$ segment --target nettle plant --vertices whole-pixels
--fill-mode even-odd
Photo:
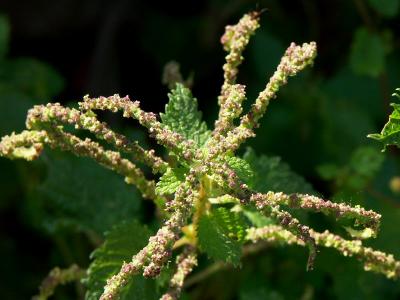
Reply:
[[[114,227],[105,237],[105,242],[93,254],[94,260],[86,272],[76,266],[63,270],[56,268],[42,284],[37,299],[45,299],[52,294],[56,285],[84,277],[83,281],[87,288],[86,299],[109,299],[128,298],[136,285],[144,283],[136,275],[156,279],[166,266],[171,270],[168,284],[161,299],[179,299],[185,279],[197,265],[197,256],[202,253],[215,260],[221,260],[239,267],[244,248],[268,243],[295,244],[307,247],[309,252],[306,270],[312,270],[319,246],[334,248],[345,256],[354,256],[363,263],[365,270],[381,273],[390,278],[398,278],[400,274],[400,263],[391,255],[363,246],[362,239],[375,237],[378,231],[381,215],[358,206],[352,207],[343,203],[335,203],[312,195],[297,193],[286,194],[278,190],[263,191],[264,178],[270,163],[265,157],[258,158],[250,148],[242,158],[234,154],[247,139],[255,136],[255,131],[270,102],[288,79],[313,63],[316,53],[316,43],[291,44],[284,54],[276,70],[247,113],[243,113],[242,103],[246,100],[245,86],[236,83],[238,68],[243,60],[242,53],[259,24],[260,12],[252,12],[243,16],[235,26],[227,26],[221,41],[227,54],[224,66],[224,81],[218,101],[220,111],[213,132],[208,129],[197,109],[197,101],[181,82],[179,73],[169,77],[171,89],[165,112],[158,118],[156,114],[143,111],[138,102],[118,95],[96,98],[85,97],[77,109],[64,107],[57,103],[36,106],[28,112],[26,124],[28,130],[2,138],[0,145],[0,155],[12,159],[34,160],[39,157],[45,145],[89,158],[125,177],[126,183],[135,185],[145,199],[154,201],[163,220],[161,228],[151,237],[149,229],[134,221],[127,221]],[[157,155],[155,150],[144,150],[139,143],[111,130],[106,123],[99,121],[96,114],[98,110],[116,112],[121,111],[124,117],[136,119],[167,152],[165,159]],[[297,211],[312,211],[330,215],[346,225],[351,238],[347,239],[327,231],[318,232],[301,223],[294,215]],[[99,141],[88,138],[83,139],[63,128],[69,125],[91,132]],[[135,164],[147,165],[159,178],[157,182],[147,179],[144,172]],[[113,151],[103,147],[104,142],[112,145]],[[176,264],[171,263],[176,255]],[[281,172],[289,172],[284,167]]]

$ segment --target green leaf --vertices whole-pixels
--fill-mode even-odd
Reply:
[[[337,177],[338,173],[339,173],[340,169],[336,164],[330,163],[325,163],[327,164],[322,164],[318,166],[317,167],[317,171],[320,176],[325,180],[331,180]]]
[[[369,0],[369,4],[378,12],[384,16],[387,17],[393,17],[397,14],[399,7],[399,0]]]
[[[0,94],[0,109],[2,116],[0,119],[0,136],[14,132],[22,131],[25,127],[25,123],[27,111],[34,105],[34,101],[29,97],[19,92],[15,91],[2,91]]]
[[[356,32],[352,46],[350,56],[350,64],[353,70],[356,74],[363,75],[367,75],[372,77],[376,77],[383,71],[385,63],[385,52],[384,45],[381,39],[377,34],[371,33],[365,28],[359,28]]]
[[[60,75],[51,66],[37,60],[29,58],[20,58],[12,60],[3,63],[0,69],[0,87],[11,89],[30,96],[38,102],[43,102],[48,101],[48,99],[60,93],[64,85],[64,81]]]
[[[368,137],[379,141],[383,143],[384,147],[384,149],[389,145],[394,145],[400,148],[400,104],[392,103],[391,106],[395,109],[389,117],[389,120],[385,125],[383,129],[380,134],[369,134]]]
[[[160,114],[162,122],[165,125],[171,130],[182,135],[187,139],[193,139],[199,147],[205,144],[205,142],[211,137],[211,132],[207,129],[207,125],[202,119],[202,115],[197,106],[197,100],[192,95],[191,91],[181,84],[176,84],[176,88],[171,91],[168,95],[169,101],[165,108],[165,113]]]
[[[380,169],[383,163],[384,159],[384,155],[376,149],[372,147],[364,146],[366,147],[360,147],[356,149],[352,155],[350,162],[351,167],[357,174],[370,179],[373,178]]]
[[[88,269],[87,276],[83,281],[87,288],[86,300],[97,300],[102,293],[106,280],[119,271],[124,261],[130,261],[133,255],[139,251],[147,244],[148,240],[152,233],[148,228],[140,224],[137,221],[123,222],[111,229],[105,236],[105,243],[92,253],[91,257],[93,261]],[[120,298],[122,300],[128,299],[132,300],[139,299],[157,299],[155,280],[146,279],[141,276],[137,276],[131,280],[124,289]]]
[[[240,214],[228,210],[228,209],[220,207],[214,210],[209,214],[201,217],[198,227],[198,236],[200,249],[206,253],[209,257],[219,261],[224,261],[233,264],[234,266],[238,266],[240,262],[242,241],[244,241],[246,225],[245,222]]]
[[[175,169],[170,168],[161,176],[159,181],[157,182],[156,189],[156,193],[160,195],[174,194],[179,185],[185,180],[185,176],[187,172],[187,169],[182,167],[178,167],[180,168],[173,168]]]
[[[268,289],[267,287],[263,286],[264,287],[260,287],[249,289],[244,289],[240,291],[240,296],[239,300],[258,300],[262,299],[275,300],[281,300],[285,299],[281,294],[276,291]]]
[[[57,230],[59,227],[70,226],[76,226],[80,229],[87,230],[92,230],[100,234],[109,229],[115,224],[123,220],[129,219],[137,215],[140,209],[142,200],[140,195],[136,188],[125,183],[122,177],[98,165],[93,161],[87,158],[75,157],[69,154],[64,153],[57,156],[53,151],[43,157],[44,161],[47,166],[47,176],[45,180],[38,188],[37,195],[39,199],[44,199],[45,206],[51,209],[47,227],[51,231]]]
[[[255,209],[250,207],[245,207],[242,209],[243,213],[243,214],[251,223],[253,225],[256,227],[263,227],[269,225],[274,224],[274,221],[270,218],[265,216]]]
[[[10,29],[8,20],[4,15],[0,15],[0,60],[4,59],[5,55],[7,54],[9,43],[9,37]]]
[[[250,165],[254,173],[254,189],[258,192],[266,192],[271,191],[289,193],[300,193],[315,194],[315,193],[310,184],[305,181],[302,177],[293,172],[287,164],[281,161],[280,157],[269,157],[262,155],[257,157],[253,149],[247,148],[246,152],[243,157]]]
[[[255,175],[249,163],[245,160],[241,158],[233,156],[226,159],[227,160],[227,164],[233,169],[238,177],[251,188],[252,188],[254,183]]]

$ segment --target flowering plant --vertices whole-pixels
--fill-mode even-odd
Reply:
[[[85,96],[78,109],[64,107],[57,103],[36,106],[28,112],[25,131],[3,137],[0,146],[0,155],[12,159],[34,160],[39,157],[45,145],[91,159],[123,176],[127,184],[135,185],[144,198],[155,202],[164,223],[149,239],[149,230],[135,221],[122,223],[109,232],[104,243],[93,254],[94,260],[86,272],[75,266],[65,270],[54,269],[42,285],[37,299],[45,299],[52,294],[56,285],[84,277],[87,288],[87,299],[109,299],[126,298],[134,288],[134,276],[140,274],[147,278],[157,278],[177,252],[174,271],[169,278],[169,285],[160,299],[179,299],[186,278],[196,266],[198,253],[205,253],[211,258],[238,266],[242,255],[252,247],[262,247],[265,243],[294,244],[308,247],[309,252],[306,270],[312,270],[319,246],[334,248],[345,256],[354,256],[364,264],[365,270],[380,273],[390,278],[400,277],[400,263],[391,255],[363,246],[362,240],[377,236],[381,215],[358,206],[353,207],[343,203],[335,203],[315,195],[300,193],[284,193],[279,190],[264,190],[261,171],[269,162],[259,157],[249,148],[242,158],[234,154],[247,139],[255,136],[255,131],[270,102],[288,79],[312,64],[316,55],[316,43],[292,44],[286,50],[275,72],[248,111],[243,114],[243,103],[246,99],[245,86],[237,83],[238,68],[243,60],[242,53],[259,25],[260,12],[252,12],[243,16],[235,26],[227,26],[221,41],[227,54],[224,66],[224,81],[218,101],[220,111],[212,132],[202,120],[195,99],[178,74],[165,77],[172,89],[165,112],[159,116],[142,110],[139,102],[118,95],[96,98]],[[124,117],[136,119],[160,145],[169,152],[165,159],[157,155],[155,150],[146,150],[136,141],[114,131],[97,117],[96,112],[105,110],[113,112],[121,111]],[[352,239],[346,239],[328,231],[316,232],[293,215],[299,210],[318,212],[352,223],[347,229]],[[83,139],[65,129],[67,124],[88,131],[99,140],[87,137]],[[139,165],[147,165],[158,178],[157,182],[148,178]],[[148,239],[147,245],[141,245]]]

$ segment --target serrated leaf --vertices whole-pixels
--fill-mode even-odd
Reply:
[[[98,165],[93,161],[86,158],[77,157],[64,153],[56,153],[52,152],[42,157],[47,167],[47,176],[44,181],[38,188],[36,197],[43,200],[46,207],[51,207],[51,214],[45,222],[49,231],[54,231],[61,227],[70,226],[74,226],[84,230],[92,230],[99,234],[101,234],[115,224],[123,220],[129,219],[136,215],[140,209],[142,200],[138,191],[132,186],[126,184],[122,177]]]
[[[367,75],[372,77],[376,77],[383,71],[385,62],[385,52],[384,45],[380,37],[374,33],[370,33],[366,28],[359,28],[356,32],[352,46],[350,56],[350,64],[353,70],[356,74],[363,75]]]
[[[184,136],[185,138],[194,140],[199,147],[205,144],[205,142],[211,137],[211,132],[207,129],[207,125],[202,119],[202,114],[198,109],[197,100],[193,96],[190,90],[181,84],[177,83],[175,88],[168,94],[169,102],[165,108],[165,113],[160,114],[162,122],[165,125],[171,130]]]
[[[10,28],[8,20],[4,15],[0,15],[0,60],[2,60],[5,56],[7,54],[9,43],[9,38]]]
[[[234,157],[229,157],[226,159],[227,163],[235,172],[238,177],[251,188],[253,187],[255,174],[254,173],[249,163],[245,160],[241,158],[233,156]]]
[[[244,241],[246,225],[240,214],[232,212],[225,208],[218,208],[208,215],[203,215],[198,226],[198,237],[200,249],[206,253],[209,257],[219,261],[224,261],[232,264],[236,267],[240,262],[242,241]]]
[[[254,184],[253,189],[256,191],[261,193],[271,191],[289,193],[299,193],[314,194],[315,192],[309,183],[308,183],[300,176],[293,172],[287,164],[281,161],[280,157],[268,157],[264,155],[257,156],[252,148],[247,148],[246,152],[243,157],[250,165],[254,173]]]
[[[392,103],[391,105],[394,109],[391,115],[389,116],[389,120],[385,125],[380,134],[369,134],[368,137],[379,141],[383,143],[384,145],[384,149],[389,145],[395,145],[400,148],[400,104]]]
[[[148,240],[152,233],[148,228],[140,224],[136,221],[123,222],[111,229],[105,236],[105,243],[93,252],[91,257],[93,261],[88,269],[87,276],[83,281],[87,288],[85,300],[97,300],[102,293],[106,280],[119,271],[124,261],[130,261],[133,255],[139,251],[147,244]],[[137,276],[130,280],[124,289],[119,299],[122,300],[149,299],[157,299],[156,285],[154,280],[146,279],[141,276]]]
[[[175,169],[170,168],[162,175],[157,183],[156,188],[156,193],[160,195],[174,194],[179,185],[185,180],[185,176],[187,172],[187,169],[180,167],[178,168],[173,168]]]
[[[399,7],[399,0],[369,0],[370,5],[378,12],[384,16],[389,17],[393,17],[397,14]]]

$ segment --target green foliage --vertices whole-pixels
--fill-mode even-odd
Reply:
[[[380,134],[371,134],[367,136],[369,137],[379,141],[384,144],[384,149],[389,145],[395,145],[400,148],[400,104],[392,103],[393,111],[391,115],[389,116],[389,120],[385,125],[383,129]]]
[[[336,191],[332,198],[338,201],[351,197],[352,201],[365,206],[365,199],[368,195],[367,191],[372,189],[371,185],[373,184],[374,178],[378,175],[382,168],[385,160],[384,155],[376,148],[369,146],[363,146],[354,150],[346,163],[342,165],[332,163],[322,164],[317,167],[317,171],[322,178],[333,183]],[[349,232],[353,232],[350,230],[346,229]],[[357,233],[354,232],[353,235]]]
[[[352,155],[350,163],[351,168],[361,176],[368,178],[373,178],[379,170],[384,160],[384,156],[380,153],[374,148],[370,147],[361,147],[356,149]]]
[[[64,81],[54,69],[54,68],[35,59],[29,58],[18,58],[10,60],[1,63],[2,68],[0,70],[0,89],[16,91],[29,95],[37,102],[42,103],[58,94],[62,89],[64,85]]]
[[[0,93],[0,110],[4,114],[2,118],[0,118],[0,134],[5,134],[13,131],[14,130],[21,130],[25,127],[24,123],[26,116],[26,112],[34,103],[31,97],[19,92],[15,91],[7,91]]]
[[[165,125],[171,130],[180,134],[188,139],[192,139],[196,142],[197,146],[202,146],[210,137],[211,133],[208,131],[206,123],[202,119],[202,115],[197,108],[197,100],[192,95],[191,90],[178,83],[177,83],[175,88],[168,94],[169,102],[165,108],[165,113],[160,114],[162,122]]]
[[[87,276],[84,280],[87,290],[85,300],[97,300],[102,293],[106,280],[119,271],[123,262],[131,259],[133,253],[137,252],[146,245],[148,239],[152,233],[148,228],[140,224],[136,221],[131,221],[127,222],[123,222],[113,227],[105,236],[105,242],[91,254],[93,261],[88,269]],[[122,300],[149,299],[157,299],[157,295],[154,281],[138,276],[125,287],[120,299]]]
[[[244,240],[246,224],[240,215],[221,207],[214,210],[209,215],[203,215],[198,226],[198,235],[199,245],[202,251],[203,251],[211,258],[218,261],[224,261],[232,264],[237,267],[240,263],[241,253],[241,245]]]
[[[244,159],[242,159],[238,157],[233,156],[227,158],[227,163],[235,172],[238,177],[251,188],[254,186],[255,176],[255,174],[252,168],[248,162]]]
[[[254,150],[248,147],[243,157],[244,160],[248,162],[254,172],[254,189],[259,192],[280,191],[290,194],[296,192],[313,194],[314,192],[310,184],[305,181],[302,177],[293,172],[287,164],[281,161],[280,157],[270,157],[263,155],[257,156]]]
[[[384,16],[387,17],[394,17],[397,13],[400,5],[399,0],[368,0],[369,4],[378,12]]]
[[[243,214],[250,222],[250,223],[256,227],[261,227],[269,225],[274,224],[274,221],[270,218],[267,217],[263,215],[259,212],[254,209],[248,208],[244,209],[243,210]]]
[[[327,180],[336,180],[336,184],[342,188],[349,188],[357,190],[360,189],[365,188],[368,183],[374,178],[379,171],[384,161],[384,156],[375,148],[368,146],[364,146],[356,149],[352,154],[349,161],[346,165],[340,167],[331,163],[318,166],[317,170],[321,177]]]
[[[163,195],[174,194],[179,185],[180,184],[184,181],[185,177],[186,174],[188,170],[187,169],[182,167],[177,167],[179,168],[170,168],[161,176],[159,181],[157,182],[156,189],[156,193]]]
[[[355,37],[353,43],[350,56],[350,64],[355,73],[362,75],[366,75],[376,77],[381,74],[384,68],[385,62],[385,51],[383,43],[380,37],[377,35],[368,31],[366,28],[363,27],[358,29],[355,33]]]
[[[8,20],[4,15],[0,15],[0,61],[3,60],[8,50],[9,38],[10,27],[9,26]]]
[[[51,208],[52,212],[47,221],[47,227],[52,231],[56,229],[60,226],[74,226],[84,230],[91,230],[100,235],[105,231],[110,229],[113,225],[122,220],[128,220],[134,216],[140,211],[141,203],[141,198],[136,189],[124,183],[123,178],[114,173],[99,166],[90,160],[81,158],[77,158],[70,156],[60,156],[47,154],[44,159],[47,169],[46,179],[38,188],[38,193],[37,198],[45,201],[44,205]]]

